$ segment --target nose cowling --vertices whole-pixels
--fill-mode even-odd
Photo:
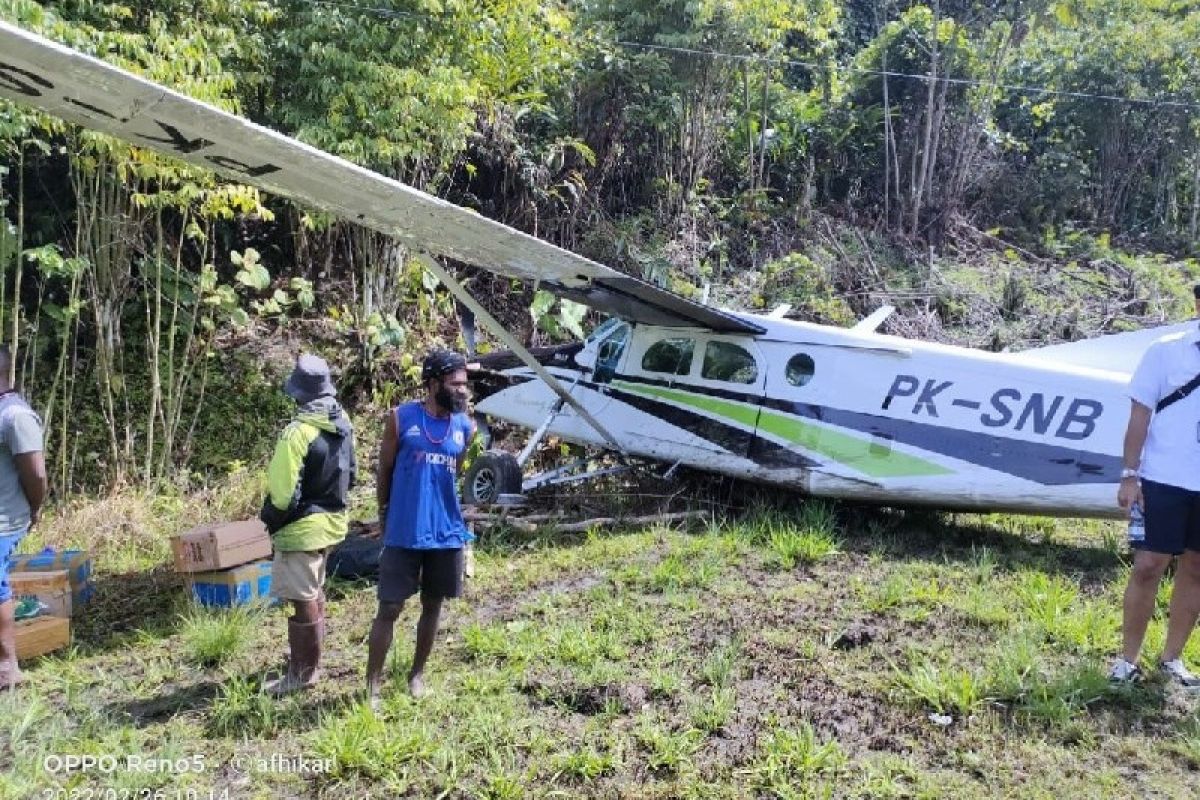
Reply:
[[[468,374],[476,401],[480,401],[496,392],[513,385],[516,380],[504,372],[524,366],[524,362],[512,351],[502,350],[478,356],[468,364]],[[574,358],[585,347],[583,342],[573,342],[565,344],[547,347],[531,348],[529,351],[540,364],[547,367],[560,366],[564,367],[575,365]]]

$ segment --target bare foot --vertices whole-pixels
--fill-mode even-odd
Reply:
[[[16,688],[25,682],[25,677],[19,669],[13,668],[13,670],[5,673],[0,673],[0,692],[7,691],[15,691]]]
[[[382,699],[381,686],[379,682],[367,682],[366,698],[370,708],[373,713],[378,713],[382,705]]]
[[[422,675],[419,673],[409,675],[408,685],[410,694],[414,698],[419,698],[425,695],[426,691]]]

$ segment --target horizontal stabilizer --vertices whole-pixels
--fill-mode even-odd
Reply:
[[[883,322],[895,312],[895,307],[891,305],[883,305],[870,315],[852,326],[851,330],[862,333],[871,333],[876,331]]]
[[[1080,341],[1043,347],[1014,353],[1015,358],[1066,364],[1128,374],[1132,374],[1144,353],[1154,341],[1166,335],[1186,330],[1197,325],[1196,320],[1129,332],[1102,336]]]

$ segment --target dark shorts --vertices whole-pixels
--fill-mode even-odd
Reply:
[[[419,591],[423,598],[457,598],[461,596],[463,584],[463,552],[461,548],[449,549],[412,549],[384,546],[380,559],[378,598],[381,603],[400,604]]]
[[[1180,555],[1186,550],[1200,551],[1200,492],[1193,491],[1151,481],[1142,480],[1146,534],[1144,541],[1130,546],[1134,549],[1163,554]]]

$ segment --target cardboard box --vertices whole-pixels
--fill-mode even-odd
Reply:
[[[70,621],[64,617],[40,616],[31,619],[16,621],[15,626],[15,642],[18,659],[23,660],[42,655],[66,647],[70,640]]]
[[[45,615],[70,618],[72,611],[72,591],[66,569],[43,572],[14,572],[9,575],[9,581],[14,599],[19,599],[30,596],[34,597],[48,609],[42,612]]]
[[[198,573],[191,575],[189,581],[193,597],[200,604],[213,607],[229,607],[246,604],[261,598],[267,601],[271,586],[271,560],[255,562],[226,570]]]
[[[92,573],[92,562],[86,551],[75,550],[45,551],[34,554],[17,554],[11,557],[10,572],[35,572],[66,571],[72,592],[72,611],[76,612],[87,603],[93,594]]]
[[[172,546],[176,571],[182,573],[209,572],[242,565],[271,556],[272,548],[270,537],[263,523],[256,519],[235,522],[215,523],[199,526],[172,538]]]

